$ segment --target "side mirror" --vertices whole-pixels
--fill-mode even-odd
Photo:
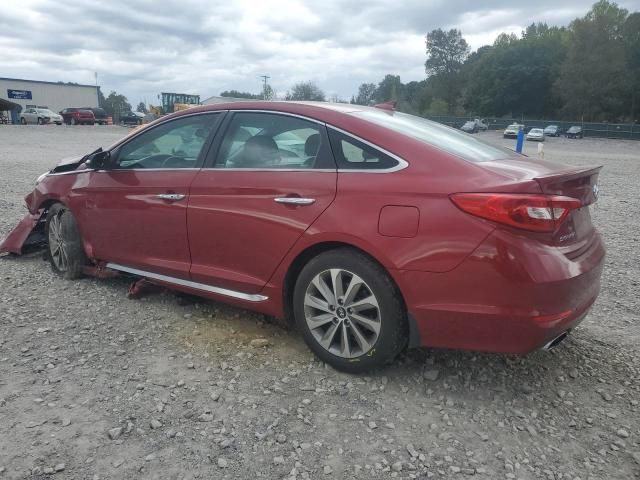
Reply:
[[[96,153],[89,158],[86,163],[89,168],[99,170],[110,169],[110,164],[111,156],[109,151],[102,151]]]

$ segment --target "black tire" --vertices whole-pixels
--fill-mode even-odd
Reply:
[[[22,125],[26,125],[27,123],[25,118],[23,116],[20,120],[20,122]]]
[[[85,254],[81,237],[77,223],[71,212],[63,205],[58,203],[50,207],[47,216],[45,233],[48,241],[48,246],[47,255],[53,271],[64,278],[69,279],[75,279],[81,277],[83,272],[83,268],[87,263],[87,258]],[[56,238],[60,239],[57,243],[58,248],[56,251],[54,243]],[[65,261],[60,260],[61,250],[64,254]]]
[[[37,120],[37,124],[40,125],[44,124],[43,123],[43,119],[42,118],[38,118]]]
[[[338,370],[351,373],[362,373],[382,366],[392,361],[406,347],[408,340],[408,326],[406,310],[401,296],[395,284],[382,266],[366,255],[354,249],[345,247],[325,252],[310,260],[301,271],[296,281],[293,297],[293,311],[296,323],[310,349],[322,360]],[[305,308],[305,298],[314,278],[331,269],[341,269],[347,274],[351,273],[360,277],[377,302],[379,310],[379,333],[368,350],[360,355],[350,358],[334,354],[320,344],[307,323]],[[346,332],[352,332],[353,325],[349,326],[349,316],[340,321],[347,322]],[[359,331],[363,332],[363,324],[357,323]],[[346,334],[355,342],[355,334]],[[332,327],[327,323],[327,331]],[[333,322],[340,320],[336,317]],[[356,323],[352,318],[351,322]]]

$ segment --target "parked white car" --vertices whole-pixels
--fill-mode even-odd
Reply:
[[[536,141],[543,142],[545,139],[545,135],[543,129],[539,128],[533,128],[527,133],[526,138],[526,140],[531,141]]]
[[[40,108],[26,108],[20,115],[20,123],[25,124],[33,123],[34,124],[38,124],[55,123],[60,126],[63,122],[63,118],[58,114],[48,109]]]

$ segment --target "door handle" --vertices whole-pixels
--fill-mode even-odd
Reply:
[[[313,204],[316,200],[313,198],[291,197],[277,197],[273,199],[276,203],[296,205],[301,206],[305,206]]]
[[[172,201],[178,201],[184,199],[186,195],[185,194],[173,193],[166,193],[164,194],[159,194],[155,195],[155,197],[163,200]]]

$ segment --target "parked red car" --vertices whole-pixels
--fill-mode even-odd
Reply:
[[[60,112],[61,117],[62,116],[65,123],[71,125],[84,125],[82,124],[90,125],[94,125],[96,120],[94,114],[91,110],[86,109],[74,108],[66,108]]]
[[[604,255],[603,243],[590,219],[589,206],[597,200],[599,167],[573,167],[532,159],[492,146],[441,124],[388,109],[324,103],[247,102],[199,107],[163,117],[109,147],[63,163],[42,176],[26,200],[30,213],[1,246],[0,250],[18,253],[29,240],[45,233],[53,271],[72,279],[89,270],[124,272],[166,286],[279,317],[293,317],[310,348],[325,362],[345,371],[361,372],[391,361],[404,347],[431,346],[522,354],[556,344],[582,320],[598,295]]]

